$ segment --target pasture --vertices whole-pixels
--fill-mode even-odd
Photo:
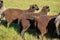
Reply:
[[[37,4],[40,10],[41,10],[41,8],[45,5],[49,5],[50,7],[50,12],[46,15],[57,15],[60,11],[60,0],[4,0],[4,4],[7,9],[10,8],[16,8],[20,9],[25,10],[29,8],[29,5],[33,4]],[[16,24],[12,23],[10,27],[8,29],[4,26],[6,26],[6,22],[4,20],[2,24],[3,24],[5,25],[0,25],[0,40],[22,40],[20,33],[19,35],[20,28],[18,24]],[[37,40],[36,36],[35,35],[35,30],[33,29],[29,29],[25,34],[26,40]],[[44,37],[44,40],[50,39],[49,36],[50,38],[51,34],[50,36],[48,32],[47,37]],[[53,40],[57,40],[57,37],[55,35],[57,34],[54,34],[52,38]],[[38,12],[40,11],[35,11]]]

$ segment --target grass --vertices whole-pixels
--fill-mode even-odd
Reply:
[[[59,13],[60,11],[60,0],[41,0],[35,1],[37,0],[30,0],[32,1],[28,0],[17,0],[19,1],[13,0],[14,1],[10,0],[4,0],[4,1],[6,8],[15,8],[24,9],[28,9],[29,7],[29,5],[33,4],[37,4],[39,7],[41,11],[41,8],[45,5],[49,5],[50,6],[50,10],[51,10],[49,13],[49,15],[54,15]]]
[[[16,8],[24,10],[23,9],[25,10],[29,8],[29,5],[33,4],[37,4],[39,6],[40,10],[35,12],[39,12],[44,5],[49,5],[50,6],[50,10],[52,10],[47,14],[50,15],[55,15],[59,13],[60,11],[60,0],[4,0],[4,4],[7,9],[10,8]],[[4,22],[4,24],[4,25],[1,25],[0,26],[0,40],[22,40],[20,33],[19,35],[19,30],[20,30],[18,25],[16,24],[17,25],[13,24],[7,29],[5,26],[3,26],[7,24]],[[37,40],[36,36],[33,34],[35,34],[35,30],[31,29],[33,30],[29,30],[29,31],[25,33],[25,36],[26,40]],[[48,38],[44,37],[44,40],[49,39],[51,38]],[[57,38],[53,38],[53,40],[57,40]],[[29,34],[29,32],[30,32],[30,33]]]

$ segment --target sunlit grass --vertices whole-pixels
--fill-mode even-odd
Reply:
[[[46,5],[49,5],[50,6],[50,10],[52,10],[48,13],[51,15],[54,15],[59,13],[60,11],[60,1],[58,0],[30,0],[32,1],[28,0],[12,0],[14,1],[10,0],[4,0],[4,1],[6,8],[15,8],[24,9],[28,9],[29,7],[29,5],[33,4],[37,4],[39,7],[41,11],[41,8]]]

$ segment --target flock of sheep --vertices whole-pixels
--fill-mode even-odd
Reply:
[[[37,13],[34,13],[36,9],[38,11],[39,10],[39,7],[35,4],[30,5],[30,7],[27,10],[21,10],[21,9],[12,9],[11,7],[10,9],[7,9],[6,10],[3,8],[4,5],[3,5],[3,1],[2,0],[0,0],[0,23],[1,23],[1,20],[4,16],[7,22],[7,29],[14,20],[19,19],[17,21],[18,22],[18,25],[21,22],[22,23],[22,31],[21,31],[21,35],[23,40],[25,40],[24,34],[26,32],[26,30],[28,30],[29,27],[30,27],[31,24],[30,24],[30,21],[29,20],[31,20],[31,21],[34,20],[35,21],[34,24],[35,26],[34,26],[36,30],[36,34],[38,39],[39,40],[38,30],[39,30],[39,32],[41,32],[41,37],[42,37],[42,40],[43,40],[43,36],[48,32],[47,25],[48,25],[48,23],[53,19],[55,18],[55,20],[53,21],[56,27],[56,31],[58,35],[60,35],[60,27],[59,27],[59,24],[60,24],[60,13],[58,15],[49,16],[47,14],[50,11],[50,7],[49,6],[43,6],[40,12]],[[37,29],[38,29],[38,30]]]

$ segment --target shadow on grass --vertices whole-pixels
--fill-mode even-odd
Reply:
[[[12,27],[19,33],[20,32],[20,28],[18,24],[16,23],[14,23],[12,22],[9,27],[9,28]],[[7,22],[4,20],[2,20],[2,25],[4,25],[7,29]]]
[[[2,26],[3,24],[6,28],[7,26],[7,22],[4,20],[2,20]]]
[[[9,28],[12,27],[13,27],[18,34],[20,34],[22,29],[22,26],[21,21],[19,25],[18,24],[17,20],[14,20],[11,24]],[[36,36],[36,31],[34,26],[33,23],[35,22],[30,20],[30,22],[32,22],[31,26],[30,27],[27,31],[28,34]],[[7,29],[7,22],[4,20],[2,20],[2,25],[4,25]]]
[[[47,26],[48,32],[46,36],[47,38],[51,38],[51,39],[55,38],[59,38],[56,32],[56,28],[54,23],[55,19],[56,18],[54,18],[50,20]]]
[[[51,39],[55,38],[59,38],[58,37],[56,33],[56,30],[54,22],[55,18],[51,20],[49,21],[51,22],[49,22],[47,27],[48,31],[48,32],[45,36],[48,38],[53,38]],[[15,19],[14,23],[13,23],[9,26],[14,28],[17,33],[18,31],[18,34],[20,34],[22,29],[21,21],[19,26],[16,20]],[[36,29],[34,28],[34,24],[33,24],[34,22],[35,21],[31,21],[33,25],[30,26],[30,28],[26,31],[31,35],[36,36]],[[2,20],[2,26],[3,24],[6,28],[7,25],[7,22],[4,20]],[[38,30],[38,32],[39,32],[39,31]]]

